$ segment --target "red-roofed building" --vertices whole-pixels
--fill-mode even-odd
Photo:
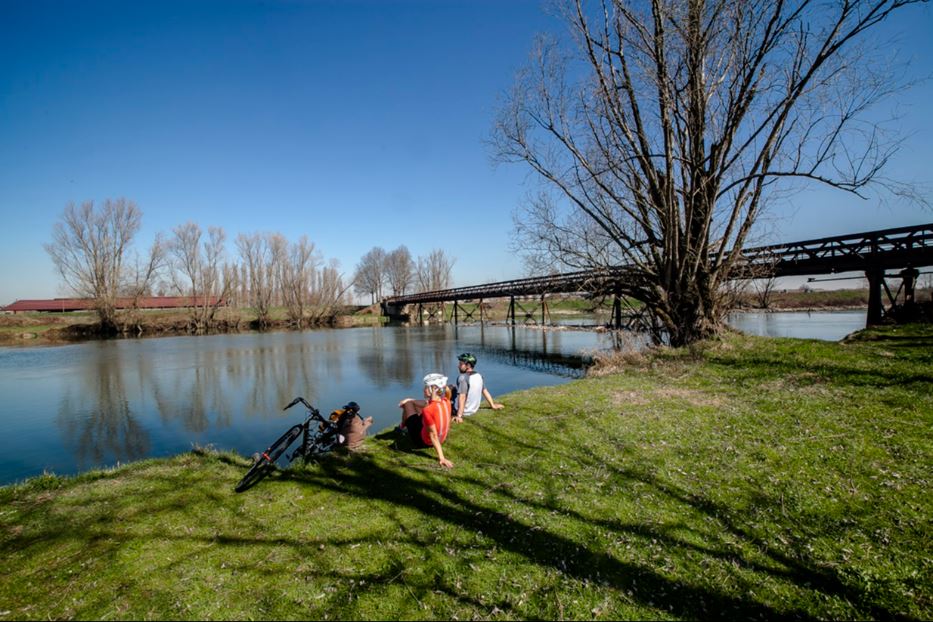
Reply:
[[[94,310],[94,301],[90,299],[70,298],[55,298],[57,299],[19,300],[1,309],[2,311],[15,313],[20,312],[63,312],[89,310]],[[185,308],[196,306],[196,298],[187,296],[153,296],[138,298],[138,309],[164,309]],[[123,298],[116,301],[115,308],[120,309],[131,308],[133,304],[133,298]],[[211,305],[223,303],[218,297],[211,297],[207,303]],[[203,303],[203,299],[198,298],[197,303]]]

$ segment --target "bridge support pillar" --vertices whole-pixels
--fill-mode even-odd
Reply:
[[[902,286],[904,290],[904,305],[910,305],[915,303],[915,288],[917,279],[919,276],[919,271],[915,268],[909,266],[901,271],[900,275],[902,279]]]
[[[622,328],[622,316],[621,299],[618,294],[614,294],[613,299],[612,318],[611,322],[612,324],[612,328],[618,330]]]
[[[400,321],[405,322],[409,321],[409,317],[406,311],[405,305],[395,304],[383,300],[380,305],[382,315],[389,318],[390,321]]]
[[[457,300],[454,300],[453,315],[453,322],[455,326],[458,325],[458,309],[459,305]]]
[[[507,324],[516,325],[515,316],[515,297],[513,294],[510,298],[510,302],[506,320]]]
[[[870,327],[881,323],[883,316],[882,287],[884,284],[884,268],[872,267],[865,272],[868,281],[869,289],[869,299],[866,326]]]

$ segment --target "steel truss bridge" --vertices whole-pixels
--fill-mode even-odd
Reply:
[[[900,298],[912,303],[918,268],[933,265],[933,223],[922,225],[873,231],[744,249],[742,253],[743,263],[735,278],[753,278],[831,274],[856,271],[864,272],[869,284],[869,305],[867,323],[871,325],[880,322],[887,312],[883,299],[885,293],[892,309]],[[508,323],[518,323],[518,309],[524,314],[523,322],[536,321],[534,315],[540,307],[542,325],[548,316],[545,297],[550,294],[613,295],[612,325],[616,328],[626,327],[622,307],[634,273],[630,267],[620,266],[606,269],[566,273],[558,275],[518,279],[388,298],[382,302],[383,314],[400,318],[406,305],[417,305],[419,318],[423,320],[427,304],[453,302],[453,322],[459,322],[461,312],[464,320],[485,321],[483,301],[510,297]],[[893,294],[884,279],[893,277],[902,279],[898,290]],[[478,300],[478,306],[468,312],[459,303]],[[530,311],[522,305],[523,299],[527,305],[532,300],[536,306]],[[429,321],[439,311],[428,308]],[[628,320],[635,321],[637,312],[633,310]],[[891,270],[898,270],[898,274],[887,274]]]

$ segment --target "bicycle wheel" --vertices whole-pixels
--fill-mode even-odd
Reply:
[[[240,481],[235,487],[236,492],[241,492],[256,484],[273,469],[276,461],[295,440],[300,436],[303,429],[303,425],[295,425],[272,444],[266,451],[262,453]]]

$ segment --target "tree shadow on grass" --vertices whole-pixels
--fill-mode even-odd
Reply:
[[[690,557],[691,552],[789,584],[806,593],[814,593],[850,604],[866,615],[881,619],[908,619],[903,613],[893,610],[840,573],[842,568],[827,564],[800,544],[779,545],[763,532],[754,508],[781,508],[782,498],[759,488],[745,490],[743,503],[725,504],[695,490],[678,485],[649,468],[614,466],[584,447],[575,447],[565,438],[555,452],[594,471],[601,467],[610,473],[619,491],[636,485],[645,486],[682,508],[685,516],[700,514],[700,520],[685,520],[681,526],[693,534],[686,538],[674,526],[616,520],[612,512],[573,510],[547,483],[560,477],[542,477],[538,464],[515,465],[514,478],[537,476],[545,482],[545,492],[537,499],[516,492],[512,486],[493,484],[501,470],[481,469],[490,475],[470,477],[461,471],[454,471],[455,487],[448,486],[443,477],[425,477],[423,469],[406,473],[404,464],[387,468],[366,456],[351,462],[323,464],[320,472],[287,473],[283,476],[362,498],[384,501],[442,519],[465,530],[479,532],[493,540],[495,547],[521,556],[541,567],[549,567],[579,581],[601,584],[623,592],[644,606],[658,606],[677,616],[695,617],[717,612],[750,616],[777,615],[805,618],[820,614],[790,603],[780,610],[749,597],[699,587],[691,581],[674,579],[649,563],[626,561],[580,537],[572,531],[602,530],[659,542]],[[556,515],[577,522],[578,528],[556,530],[515,518],[514,506],[543,515]],[[808,516],[795,512],[795,518],[827,533],[841,533],[859,527],[851,515],[835,523],[820,515]],[[496,439],[493,425],[482,433]]]
[[[653,524],[620,521],[611,514],[569,508],[554,497],[540,502],[517,493],[510,487],[492,487],[481,469],[475,477],[414,466],[409,455],[393,458],[406,464],[384,464],[385,455],[359,454],[322,462],[313,468],[282,471],[249,494],[263,496],[263,503],[296,495],[295,482],[319,492],[379,502],[369,506],[387,518],[365,534],[350,530],[310,536],[280,529],[271,530],[266,517],[233,511],[228,492],[216,491],[216,478],[191,470],[169,478],[144,472],[136,474],[137,493],[103,487],[86,512],[77,511],[86,500],[56,501],[61,505],[54,514],[44,511],[41,503],[18,510],[26,514],[21,523],[35,526],[28,532],[7,534],[0,542],[3,557],[27,550],[40,554],[81,542],[85,553],[106,565],[118,560],[126,543],[187,542],[186,553],[160,559],[150,572],[164,576],[180,573],[187,564],[204,565],[198,558],[212,551],[239,573],[257,573],[256,593],[280,609],[267,610],[272,617],[294,615],[283,605],[275,605],[278,581],[292,581],[302,568],[287,564],[262,565],[270,550],[287,549],[290,560],[320,560],[319,546],[347,551],[364,543],[381,548],[385,538],[420,553],[414,564],[438,569],[448,556],[434,534],[409,528],[410,510],[442,521],[462,532],[478,532],[496,548],[579,584],[611,589],[623,601],[640,605],[646,611],[664,611],[679,617],[695,618],[716,615],[812,618],[816,613],[791,606],[779,608],[759,602],[751,595],[739,596],[667,576],[650,562],[627,561],[609,550],[600,550],[584,534],[593,529],[658,540],[669,547],[727,561],[734,559],[746,568],[850,601],[865,614],[882,620],[904,617],[881,606],[862,604],[871,601],[814,560],[793,557],[775,548],[753,531],[734,509],[681,487],[646,469],[606,467],[618,483],[645,485],[722,527],[723,537],[703,545]],[[390,588],[410,593],[420,608],[398,615],[440,614],[423,603],[436,603],[438,595],[492,618],[496,610],[512,616],[529,617],[528,611],[501,594],[484,597],[457,584],[453,576],[406,574],[411,568],[399,553],[383,569],[357,571],[346,560],[330,568],[311,565],[303,572],[344,584],[355,580],[358,592],[378,597]],[[572,521],[571,527],[528,524],[506,509],[509,501]],[[202,531],[169,530],[165,521],[151,521],[139,528],[128,513],[141,511],[150,516],[188,516],[187,522]],[[347,613],[346,590],[325,596],[319,605]],[[729,539],[746,543],[780,568],[748,559]],[[150,589],[146,576],[135,575],[125,578],[126,585],[143,594]],[[579,459],[590,466],[600,458],[579,450]],[[216,464],[240,466],[234,459],[220,455]],[[195,495],[181,485],[201,481]],[[380,524],[397,524],[400,530],[389,534]],[[121,520],[114,521],[113,508],[122,508]],[[214,514],[226,514],[228,522],[213,519]],[[201,467],[210,467],[210,456],[204,456]],[[71,564],[55,553],[56,563]]]
[[[423,514],[444,520],[463,530],[479,532],[494,541],[497,549],[518,555],[539,566],[553,569],[570,578],[623,591],[633,600],[651,608],[658,607],[682,617],[701,617],[715,613],[748,617],[771,617],[788,615],[800,618],[812,618],[808,612],[796,609],[776,610],[751,598],[741,598],[712,590],[699,588],[688,582],[669,578],[651,567],[621,560],[606,552],[594,550],[568,537],[545,528],[531,527],[505,513],[467,498],[439,481],[432,482],[394,469],[387,469],[369,458],[363,457],[350,463],[323,464],[320,472],[294,472],[290,477],[325,489],[411,508]],[[619,528],[610,523],[604,526]]]

